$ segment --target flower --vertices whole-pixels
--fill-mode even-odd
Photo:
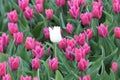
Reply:
[[[11,80],[11,78],[10,74],[4,74],[6,75],[2,77],[2,80]]]
[[[35,9],[37,12],[37,13],[41,13],[43,10],[43,5],[41,4],[36,4]]]
[[[25,78],[22,74],[20,77],[20,80],[31,80],[31,76],[26,76]]]
[[[56,0],[56,2],[57,6],[61,7],[65,5],[66,1],[67,0]]]
[[[113,62],[111,66],[111,68],[113,72],[117,72],[118,68],[118,63],[117,62]]]
[[[92,39],[93,33],[93,29],[91,27],[90,29],[84,30],[84,32],[85,36],[89,39],[88,40]]]
[[[25,44],[27,49],[30,50],[31,50],[35,48],[35,39],[31,37],[27,37],[26,40]]]
[[[115,27],[114,30],[114,34],[116,38],[120,39],[120,27]]]
[[[64,51],[67,46],[67,42],[66,38],[63,38],[58,44],[59,48],[62,50],[63,49]]]
[[[24,13],[24,17],[25,15],[26,19],[31,20],[33,18],[34,14],[33,13],[33,9],[29,8],[31,7],[26,7]]]
[[[0,77],[4,76],[6,73],[6,62],[2,62],[4,63],[0,63]]]
[[[18,0],[18,4],[20,9],[24,11],[27,6],[28,6],[29,2],[29,0]]]
[[[34,77],[33,80],[38,80],[38,77]]]
[[[50,40],[53,42],[57,43],[62,40],[61,31],[60,32],[60,27],[56,26],[55,26],[52,28],[49,27],[50,36]]]
[[[46,18],[50,20],[52,19],[53,15],[53,9],[45,9]]]
[[[44,2],[44,0],[36,0],[36,4],[43,4]]]
[[[9,32],[13,35],[13,34],[18,32],[18,25],[15,23],[8,23],[8,28]]]
[[[49,28],[45,27],[43,30],[44,35],[46,39],[49,39],[50,37]]]
[[[76,41],[73,39],[69,40],[68,38],[67,40],[67,46],[70,46],[71,48],[75,48],[76,44]]]
[[[3,43],[3,39],[4,38],[0,37],[0,53],[3,53],[4,49]]]
[[[32,69],[36,70],[40,68],[39,58],[38,60],[38,58],[34,58],[33,60],[32,58]]]
[[[67,33],[72,34],[73,30],[73,28],[72,24],[68,23],[66,27],[66,29]]]
[[[9,35],[5,34],[7,33],[2,33],[3,43],[3,45],[4,47],[8,45],[9,43]]]
[[[49,66],[51,71],[54,71],[58,69],[58,58],[56,57],[50,60],[49,61]]]
[[[91,79],[90,75],[85,75],[85,76],[81,78],[80,76],[79,79],[80,80],[91,80]]]
[[[90,47],[86,42],[83,47],[85,51],[85,53],[87,56],[90,52]]]
[[[119,4],[120,6],[120,1],[118,0],[112,0],[113,5],[112,6],[114,12],[116,13],[120,13],[120,8]]]

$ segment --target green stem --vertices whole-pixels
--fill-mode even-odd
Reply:
[[[57,43],[54,43],[54,56],[57,57],[56,49],[57,45]]]

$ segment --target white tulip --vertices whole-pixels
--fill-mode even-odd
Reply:
[[[55,43],[58,43],[61,39],[62,41],[61,31],[60,27],[56,26],[52,27],[54,28],[49,27],[50,36],[50,40]]]

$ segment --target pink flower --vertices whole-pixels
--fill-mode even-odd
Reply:
[[[8,18],[10,22],[16,23],[18,20],[18,15],[16,10],[14,10],[8,13],[7,14],[7,18]]]
[[[52,19],[53,15],[53,9],[45,9],[46,18],[48,19]]]
[[[18,25],[15,23],[8,23],[8,29],[11,34],[13,34],[18,32]]]
[[[77,37],[75,34],[74,38],[75,38],[77,43],[80,45],[84,45],[85,41],[85,34],[84,33],[80,33]]]
[[[114,30],[114,34],[116,38],[120,39],[120,27],[115,27]]]
[[[51,71],[54,71],[58,69],[58,58],[56,57],[50,60],[49,61],[49,66]]]
[[[36,4],[43,4],[44,2],[44,0],[36,0]]]
[[[38,77],[34,77],[33,80],[38,80]]]
[[[41,13],[43,10],[43,5],[41,4],[36,4],[35,9],[37,12],[37,13]]]
[[[2,80],[11,80],[11,78],[10,74],[4,74],[6,75],[2,77]]]
[[[44,48],[40,47],[41,46],[36,46],[35,49],[32,49],[32,54],[33,52],[34,56],[41,59],[44,54]]]
[[[27,37],[26,40],[25,44],[27,49],[30,50],[31,50],[35,48],[35,39],[31,37]]]
[[[35,47],[38,46],[42,47],[42,43],[37,41],[35,41]]]
[[[80,6],[85,3],[85,0],[78,0],[78,2]]]
[[[66,29],[67,33],[72,34],[73,30],[73,28],[72,24],[68,23],[66,27]]]
[[[33,9],[29,8],[31,7],[26,7],[24,13],[24,17],[25,15],[26,19],[31,20],[33,17],[34,16]]]
[[[67,42],[66,38],[63,38],[58,44],[60,49],[62,50],[63,49],[64,51],[67,46]]]
[[[89,62],[89,60],[85,60],[83,57],[82,60],[81,58],[78,64],[78,69],[82,71],[85,71],[87,69]]]
[[[108,36],[108,27],[103,25],[104,24],[100,24],[100,26],[98,28],[98,34],[102,37],[104,38]]]
[[[70,46],[71,48],[75,48],[76,44],[76,41],[73,39],[69,40],[68,38],[67,40],[67,46]]]
[[[92,14],[87,12],[80,15],[80,17],[81,21],[83,25],[89,25],[91,22],[92,18]]]
[[[38,58],[34,58],[33,60],[32,58],[32,69],[36,70],[40,68],[39,58],[38,60]]]
[[[20,9],[24,11],[27,6],[28,6],[29,2],[29,0],[18,0],[18,4],[20,8]]]
[[[22,74],[20,77],[20,80],[31,80],[31,76],[26,76],[25,78]]]
[[[61,7],[65,5],[66,1],[67,0],[56,0],[56,2],[57,6]]]
[[[49,39],[50,38],[49,29],[50,28],[45,27],[43,30],[44,35],[46,39]]]
[[[4,76],[6,73],[6,62],[2,62],[4,63],[0,63],[0,77]]]
[[[85,53],[87,56],[90,52],[90,47],[86,42],[83,47],[85,51]]]
[[[111,68],[113,72],[117,72],[118,70],[118,63],[117,62],[113,62],[111,66]]]
[[[13,34],[14,40],[16,45],[22,44],[23,43],[23,39],[24,37],[22,32],[18,32]]]
[[[9,66],[12,71],[14,71],[18,69],[19,67],[19,62],[20,64],[19,57],[14,57],[16,58],[10,57],[9,60]]]
[[[80,80],[91,80],[91,79],[90,75],[87,75],[81,78],[80,76],[79,79]]]
[[[5,34],[7,33],[2,33],[3,43],[3,45],[4,47],[8,45],[9,43],[9,35]]]
[[[73,49],[69,46],[67,47],[65,52],[66,56],[67,59],[72,61],[73,59],[74,61],[74,47]]]
[[[0,53],[3,53],[4,49],[3,42],[4,42],[2,37],[0,37]]]
[[[118,0],[112,0],[113,6],[112,4],[113,10],[115,13],[120,13],[120,8],[119,4],[120,6],[120,1]]]
[[[102,14],[103,7],[100,1],[98,2],[93,2],[93,4],[92,13],[94,18],[101,18]]]
[[[84,30],[84,33],[88,39],[88,40],[92,39],[93,31],[91,27],[90,29]]]

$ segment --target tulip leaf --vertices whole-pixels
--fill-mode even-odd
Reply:
[[[58,69],[56,72],[56,75],[55,80],[64,80],[63,76],[62,75],[59,71]]]

